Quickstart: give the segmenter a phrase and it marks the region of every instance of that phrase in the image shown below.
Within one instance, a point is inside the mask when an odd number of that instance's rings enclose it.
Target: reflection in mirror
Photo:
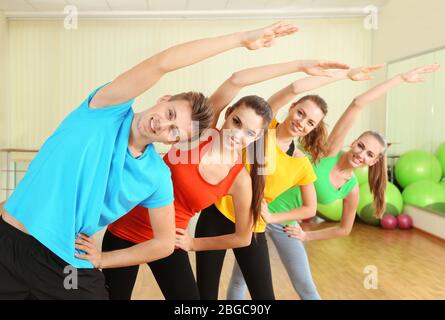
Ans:
[[[445,47],[434,51],[394,62],[388,65],[388,78],[417,67],[434,63],[439,63],[442,67],[439,71],[429,75],[425,75],[425,83],[409,84],[399,87],[387,94],[387,100],[386,135],[389,142],[393,143],[388,152],[390,163],[389,178],[399,187],[402,192],[404,204],[426,209],[445,216],[445,99]]]

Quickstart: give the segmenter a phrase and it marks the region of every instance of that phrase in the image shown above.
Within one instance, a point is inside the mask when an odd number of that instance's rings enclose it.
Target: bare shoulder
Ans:
[[[232,195],[239,193],[244,193],[249,190],[251,190],[251,178],[249,173],[244,167],[238,174],[228,192]]]
[[[358,197],[359,193],[359,188],[357,184],[349,193],[344,200],[351,200],[349,201],[353,200]]]

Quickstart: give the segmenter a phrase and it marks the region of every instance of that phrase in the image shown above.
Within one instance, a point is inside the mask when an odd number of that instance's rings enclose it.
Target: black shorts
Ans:
[[[108,299],[108,292],[105,286],[105,279],[103,273],[97,269],[78,269],[69,265],[34,238],[10,225],[0,216],[0,299],[73,299]]]

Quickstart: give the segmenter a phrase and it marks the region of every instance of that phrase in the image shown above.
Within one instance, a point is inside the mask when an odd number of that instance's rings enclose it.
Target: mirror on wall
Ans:
[[[389,163],[394,165],[390,171],[390,179],[401,189],[405,204],[421,207],[445,215],[445,47],[436,50],[397,61],[388,64],[388,78],[417,67],[434,63],[438,63],[442,66],[439,71],[431,75],[425,75],[426,82],[414,84],[405,84],[389,92],[387,98],[386,135],[389,142],[393,143],[388,152]]]

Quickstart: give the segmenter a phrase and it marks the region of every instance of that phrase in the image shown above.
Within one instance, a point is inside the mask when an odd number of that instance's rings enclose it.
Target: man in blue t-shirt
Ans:
[[[169,170],[153,147],[154,142],[171,144],[183,140],[188,140],[208,126],[211,120],[211,110],[206,99],[202,94],[192,92],[163,97],[151,108],[134,115],[132,108],[134,99],[152,87],[167,73],[198,62],[233,48],[242,47],[253,49],[271,46],[273,39],[297,31],[294,26],[283,23],[278,23],[262,29],[193,41],[175,46],[156,54],[119,76],[111,82],[94,90],[82,104],[68,115],[44,144],[30,165],[27,173],[6,203],[0,221],[0,299],[24,299],[28,298],[47,299],[104,299],[108,298],[103,275],[98,268],[111,268],[117,265],[135,265],[152,261],[168,256],[174,249],[175,233],[173,193]],[[103,253],[96,259],[76,253],[75,242],[80,237],[90,236],[128,212],[138,204],[150,209],[150,219],[155,235],[154,239],[127,249]],[[198,130],[192,130],[191,121],[198,121]],[[67,278],[76,275],[70,283]]]

